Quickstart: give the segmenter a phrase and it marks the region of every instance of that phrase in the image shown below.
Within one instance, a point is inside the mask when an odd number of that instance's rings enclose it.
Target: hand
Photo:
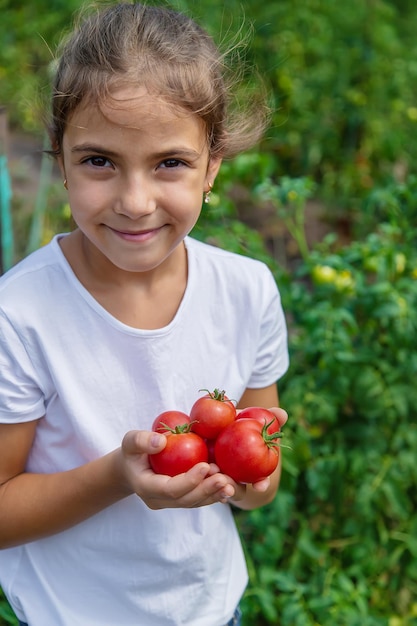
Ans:
[[[185,473],[172,477],[154,473],[149,464],[148,455],[161,451],[166,446],[166,437],[162,434],[145,431],[130,431],[125,436],[122,443],[121,454],[122,471],[131,492],[136,493],[148,507],[154,510],[166,508],[190,508],[203,506],[219,502],[225,502],[235,494],[235,483],[228,477],[221,473],[215,464],[199,463]]]

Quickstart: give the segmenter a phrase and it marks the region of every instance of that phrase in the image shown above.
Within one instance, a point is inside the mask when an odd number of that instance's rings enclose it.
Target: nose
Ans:
[[[115,212],[121,215],[125,215],[131,219],[137,219],[143,216],[149,215],[155,211],[157,205],[154,185],[146,177],[142,176],[133,175],[125,178],[122,180],[118,191],[118,195],[115,206]]]

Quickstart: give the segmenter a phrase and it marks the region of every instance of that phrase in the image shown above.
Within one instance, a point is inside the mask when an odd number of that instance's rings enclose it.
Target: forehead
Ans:
[[[205,125],[202,119],[195,114],[168,102],[158,95],[151,94],[144,88],[125,87],[113,91],[106,100],[99,103],[91,103],[87,101],[79,105],[68,120],[67,129],[71,128],[81,130],[98,129],[99,126],[109,126],[116,127],[121,130],[145,132],[154,132],[158,129],[161,134],[175,130],[199,136],[203,142],[205,138]]]

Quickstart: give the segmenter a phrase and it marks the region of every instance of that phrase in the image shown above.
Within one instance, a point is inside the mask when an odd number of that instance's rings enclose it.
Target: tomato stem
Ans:
[[[169,432],[173,434],[181,434],[191,432],[191,423],[186,423],[178,425],[177,425],[173,428],[169,426],[163,422],[159,422],[161,426],[156,429],[159,430],[164,430]]]
[[[207,392],[207,393],[213,400],[217,400],[223,402],[225,401],[225,397],[226,391],[215,388],[213,392],[212,392],[207,389],[200,389],[199,392]]]
[[[270,434],[269,435],[268,430],[269,426],[275,421],[275,418],[268,423],[266,422],[262,428],[262,435],[265,442],[268,447],[281,447],[281,444],[275,440],[282,438],[283,434],[280,430]]]

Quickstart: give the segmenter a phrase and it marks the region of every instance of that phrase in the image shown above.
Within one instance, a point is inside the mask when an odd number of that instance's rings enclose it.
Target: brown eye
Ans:
[[[83,162],[85,162],[90,164],[95,167],[100,167],[98,168],[109,166],[110,164],[109,160],[107,158],[100,156],[93,156],[95,157],[90,157]]]
[[[162,167],[169,168],[174,168],[184,164],[183,162],[177,159],[168,159],[164,161],[163,161],[161,165]]]

